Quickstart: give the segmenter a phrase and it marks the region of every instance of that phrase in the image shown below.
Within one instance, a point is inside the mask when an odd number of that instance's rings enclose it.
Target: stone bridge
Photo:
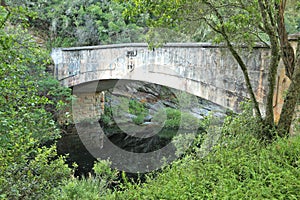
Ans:
[[[238,111],[240,102],[248,97],[243,75],[237,63],[228,50],[222,46],[205,43],[181,43],[167,44],[160,48],[149,49],[147,44],[135,43],[130,44],[123,44],[81,47],[52,49],[52,57],[55,64],[54,75],[64,86],[71,87],[78,92],[83,94],[84,97],[78,99],[84,106],[99,101],[99,92],[114,87],[117,81],[122,79],[129,80],[135,80],[158,84],[184,91],[208,100],[234,111]],[[265,100],[267,89],[267,79],[268,73],[267,69],[270,57],[270,49],[258,44],[251,52],[246,48],[241,48],[240,51],[248,67],[248,70],[256,96],[264,113]],[[284,74],[284,69],[281,64],[278,75],[276,98],[278,98],[274,106],[275,111],[282,101],[279,97],[280,93],[287,87],[283,85],[288,81]],[[81,115],[88,115],[88,112]],[[84,107],[83,110],[89,110]]]

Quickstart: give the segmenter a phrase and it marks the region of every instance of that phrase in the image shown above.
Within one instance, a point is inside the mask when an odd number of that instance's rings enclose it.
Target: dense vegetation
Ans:
[[[30,25],[42,35],[48,42],[49,47],[93,45],[114,43],[137,42],[145,42],[158,43],[176,41],[214,41],[216,34],[212,29],[198,17],[192,15],[193,9],[186,15],[188,22],[180,20],[182,16],[177,19],[172,17],[181,13],[179,1],[171,1],[165,4],[157,2],[152,5],[146,2],[133,0],[127,1],[105,0],[101,1],[93,0],[67,0],[63,1],[53,0],[26,0],[22,1],[14,0],[5,0],[6,4],[10,6],[23,6],[27,11],[35,13],[29,19]],[[300,28],[299,16],[297,1],[292,0],[287,2],[285,23],[289,34],[299,32]],[[148,5],[148,12],[140,13],[137,16],[133,6],[137,1],[144,5],[139,7],[139,11],[142,11],[144,7]],[[130,16],[126,15],[124,17],[123,13],[131,13]],[[199,6],[195,4],[194,10]],[[240,20],[238,15],[235,20]],[[241,22],[248,20],[245,18]]]
[[[227,117],[222,128],[218,129],[207,129],[212,131],[203,137],[207,142],[202,143],[201,147],[194,146],[192,151],[186,153],[184,157],[163,168],[162,172],[157,175],[156,173],[148,174],[147,181],[143,183],[138,181],[134,183],[127,179],[123,173],[123,181],[121,182],[116,179],[118,172],[108,168],[109,162],[100,162],[95,165],[96,177],[91,177],[80,180],[76,179],[67,181],[60,189],[60,196],[56,199],[299,199],[300,175],[299,169],[300,165],[300,139],[299,135],[289,138],[278,138],[272,143],[265,143],[260,140],[259,133],[259,127],[261,126],[252,115],[251,106],[246,104],[245,109],[238,117]],[[112,183],[117,184],[116,190],[112,190],[108,185]],[[218,140],[215,140],[214,135],[222,135]],[[215,144],[211,145],[213,139]]]
[[[123,181],[118,181],[120,176],[116,170],[110,170],[108,161],[96,162],[94,168],[95,176],[85,177],[79,179],[72,176],[73,172],[65,163],[65,158],[57,155],[55,140],[60,137],[59,121],[68,121],[67,105],[71,97],[70,89],[59,87],[59,83],[48,74],[50,64],[49,51],[51,47],[149,41],[160,43],[167,41],[225,41],[229,45],[243,38],[250,43],[254,41],[252,34],[246,35],[251,31],[266,42],[271,42],[275,49],[275,62],[279,57],[280,42],[273,44],[272,39],[280,33],[270,31],[278,27],[269,27],[265,24],[277,24],[274,20],[262,22],[261,14],[269,14],[258,8],[256,2],[263,2],[271,14],[279,10],[271,5],[270,1],[254,1],[241,11],[236,5],[224,10],[224,1],[215,1],[218,5],[203,1],[209,8],[204,14],[198,16],[205,21],[198,20],[196,11],[203,12],[192,1],[125,1],[70,0],[63,1],[53,0],[1,0],[0,13],[0,175],[0,199],[223,199],[263,198],[270,199],[299,199],[300,182],[300,136],[278,138],[277,126],[265,122],[260,115],[253,116],[252,112],[254,104],[247,105],[243,113],[226,118],[224,125],[220,128],[213,125],[210,120],[205,121],[206,134],[187,152],[181,152],[181,159],[162,169],[159,174],[150,175],[145,183],[133,183],[122,173]],[[288,33],[300,32],[299,2],[290,0],[287,5],[285,23]],[[181,114],[175,110],[167,109],[168,119],[165,126],[176,127]],[[146,114],[144,106],[134,101],[130,101],[131,112],[143,118]],[[299,65],[296,65],[293,80],[296,87],[299,79]],[[262,140],[261,133],[267,131],[272,140]],[[298,100],[298,93],[288,92],[287,97]],[[186,126],[190,126],[200,122],[195,119],[186,122]],[[252,28],[263,24],[265,33]],[[48,49],[42,47],[37,44],[38,38],[43,38],[42,42]],[[234,34],[237,30],[244,31],[242,35]],[[226,15],[226,10],[233,11],[231,15]],[[233,22],[241,22],[236,27]],[[299,134],[299,126],[294,134]],[[140,118],[134,122],[140,124]],[[107,122],[112,119],[108,115]],[[224,24],[221,19],[227,20]]]
[[[52,0],[28,0],[24,1],[12,0],[6,0],[7,4],[13,6],[17,5],[24,6],[29,11],[35,13],[35,16],[29,18],[31,26],[46,38],[49,47],[58,47],[91,45],[132,42],[139,42],[144,41],[145,23],[143,19],[135,23],[129,20],[125,20],[122,16],[122,14],[125,9],[126,2],[118,3],[114,1],[80,0],[68,0],[64,1]]]
[[[45,69],[49,62],[48,53],[38,47],[26,29],[27,24],[18,22],[27,14],[23,7],[8,10],[0,6],[0,61],[1,65],[0,72],[0,131],[0,198],[3,199],[33,199],[40,198],[51,193],[52,188],[59,186],[62,181],[70,176],[71,171],[65,163],[64,158],[57,156],[55,145],[51,145],[45,146],[46,143],[59,137],[59,130],[55,123],[55,119],[50,112],[58,112],[58,106],[56,106],[62,96],[52,100],[41,94],[48,94],[60,91],[66,95],[70,95],[68,89],[60,88],[58,82],[53,79],[52,84],[57,90],[53,91],[51,87],[46,87],[46,81],[52,79],[45,73]]]
[[[214,148],[212,152],[202,159],[191,157],[186,157],[163,170],[163,173],[154,179],[149,178],[147,183],[136,185],[128,185],[125,191],[121,192],[116,192],[102,199],[204,199],[299,199],[299,180],[300,176],[299,171],[299,145],[300,140],[299,136],[291,139],[280,139],[271,145],[266,147],[261,144],[259,140],[248,133],[243,133],[235,136],[231,135],[223,138],[219,145]]]

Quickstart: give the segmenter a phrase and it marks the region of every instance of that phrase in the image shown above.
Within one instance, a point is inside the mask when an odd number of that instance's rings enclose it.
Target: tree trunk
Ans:
[[[279,44],[276,33],[277,33],[276,24],[274,17],[271,12],[267,12],[273,9],[270,8],[271,5],[268,2],[268,0],[259,0],[258,2],[263,22],[264,22],[265,31],[269,37],[270,41],[271,51],[271,59],[270,64],[268,68],[268,91],[267,95],[266,112],[266,116],[264,121],[265,127],[268,130],[273,127],[275,126],[274,120],[273,105],[273,101],[274,91],[276,83],[276,78],[280,57]],[[269,135],[270,138],[273,135]]]
[[[294,51],[291,45],[288,40],[288,36],[285,25],[284,14],[285,9],[286,5],[286,0],[281,0],[279,5],[277,5],[278,13],[277,20],[278,28],[278,32],[280,43],[281,55],[283,62],[285,66],[286,72],[286,74],[290,80],[292,77],[294,70],[295,64],[294,60],[295,58]]]
[[[268,91],[267,96],[266,113],[265,122],[266,128],[271,128],[275,125],[274,122],[273,100],[274,95],[274,91],[276,84],[276,79],[277,71],[279,63],[280,58],[279,49],[279,45],[275,36],[271,35],[273,36],[270,36],[271,42],[271,61],[268,68],[269,73],[268,74]]]
[[[292,123],[294,112],[300,97],[300,37],[299,35],[297,47],[296,58],[295,70],[292,78],[291,83],[286,96],[285,99],[281,113],[280,118],[278,125],[279,133],[282,136],[288,135]]]

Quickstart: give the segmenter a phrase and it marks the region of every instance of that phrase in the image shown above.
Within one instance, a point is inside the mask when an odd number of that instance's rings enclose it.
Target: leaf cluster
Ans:
[[[256,125],[250,123],[251,128],[243,130],[241,128],[238,133],[230,134],[226,134],[222,136],[207,156],[200,159],[191,156],[187,156],[180,160],[173,163],[170,167],[166,167],[156,178],[151,178],[145,183],[131,187],[124,191],[117,191],[105,198],[110,199],[118,198],[121,199],[225,199],[299,199],[299,181],[300,174],[298,169],[299,167],[299,153],[300,137],[298,136],[291,138],[280,138],[275,142],[271,144],[262,143],[252,132]],[[233,130],[238,125],[233,123],[231,124],[226,124],[226,130]],[[238,116],[235,120],[239,121]],[[248,123],[240,121],[242,123]]]
[[[0,189],[1,199],[32,199],[41,198],[51,193],[53,187],[58,186],[62,180],[69,176],[71,172],[65,163],[65,159],[57,155],[55,144],[45,147],[46,143],[59,137],[59,131],[50,113],[46,111],[45,106],[52,103],[49,99],[39,94],[38,81],[45,77],[44,70],[48,59],[44,57],[46,53],[35,44],[33,39],[22,24],[16,23],[16,16],[20,16],[24,10],[8,9],[0,6],[1,13],[0,20],[3,24],[0,30],[0,104]],[[17,20],[22,21],[27,17],[26,12]]]

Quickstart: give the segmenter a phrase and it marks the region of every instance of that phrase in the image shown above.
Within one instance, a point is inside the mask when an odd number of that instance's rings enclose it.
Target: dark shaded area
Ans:
[[[59,155],[64,155],[68,154],[67,163],[71,168],[74,161],[78,166],[75,172],[75,176],[80,176],[84,175],[85,176],[89,174],[92,170],[94,163],[96,160],[89,152],[85,147],[77,133],[76,129],[74,125],[66,127],[65,128],[66,133],[64,134],[63,134],[62,138],[57,141],[57,150]]]
[[[176,134],[177,130],[169,130],[163,129],[157,134],[151,137],[143,138],[131,136],[125,133],[117,127],[112,127],[106,128],[104,130],[107,137],[113,144],[122,149],[130,152],[141,153],[153,152],[169,144],[172,139],[172,132],[174,133],[173,136]],[[67,163],[71,168],[74,161],[78,166],[75,172],[75,176],[86,176],[90,173],[93,173],[92,170],[94,163],[97,159],[88,151],[82,142],[77,132],[75,125],[65,127],[65,134],[57,142],[58,155],[64,155],[68,154]],[[140,176],[134,173],[127,173],[128,177],[136,179]],[[166,137],[166,135],[171,136],[171,137]],[[104,148],[105,150],[105,143]]]

